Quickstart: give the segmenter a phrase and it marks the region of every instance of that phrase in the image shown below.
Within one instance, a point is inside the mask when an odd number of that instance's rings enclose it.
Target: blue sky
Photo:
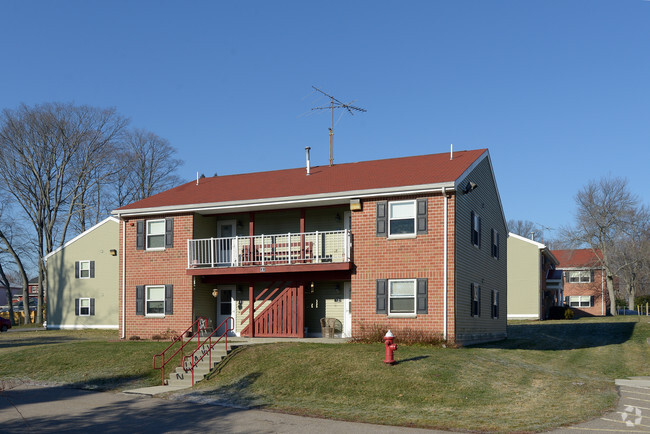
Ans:
[[[486,147],[490,151],[507,219],[528,219],[553,230],[573,221],[575,192],[589,180],[609,175],[627,177],[634,193],[650,204],[647,181],[650,158],[650,1],[635,0],[351,2],[261,1],[4,1],[0,2],[0,108],[56,101],[115,108],[135,125],[167,138],[178,150],[185,163],[178,173],[189,181],[199,173],[220,175],[304,166],[304,146],[312,146],[312,165],[328,164],[330,112],[310,110],[329,101],[311,90],[313,84],[340,99],[368,110],[353,116],[336,112],[334,144],[335,163],[443,152]]]

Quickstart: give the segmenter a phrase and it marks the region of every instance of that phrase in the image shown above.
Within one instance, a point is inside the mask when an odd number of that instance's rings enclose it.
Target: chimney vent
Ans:
[[[453,144],[451,144],[450,151],[450,160],[453,160]]]
[[[306,154],[306,169],[307,175],[310,175],[310,149],[311,149],[308,145],[306,148],[305,146]]]

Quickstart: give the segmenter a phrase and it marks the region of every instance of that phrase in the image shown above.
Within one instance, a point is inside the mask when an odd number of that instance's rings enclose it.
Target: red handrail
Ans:
[[[183,361],[183,368],[186,372],[191,369],[191,375],[192,385],[194,385],[194,369],[196,366],[203,358],[207,353],[209,356],[209,366],[212,367],[212,361],[211,356],[212,348],[219,343],[222,338],[225,338],[226,353],[228,349],[228,332],[234,330],[234,320],[232,317],[228,317],[209,335],[201,342],[199,338],[197,341],[197,349],[185,358],[189,358],[192,362],[189,368],[186,368],[184,358]],[[202,352],[201,356],[197,358],[195,357],[195,353],[200,350],[203,345],[210,340],[208,349]],[[212,342],[212,338],[217,332],[225,324],[225,330],[213,344]],[[232,328],[228,326],[229,320],[232,324]]]
[[[153,356],[153,369],[162,369],[162,384],[165,385],[165,367],[180,351],[181,355],[181,361],[184,361],[183,354],[183,348],[188,344],[189,344],[194,337],[195,333],[192,334],[188,341],[184,342],[183,337],[194,328],[195,324],[199,333],[201,328],[197,326],[199,322],[205,318],[198,317],[185,331],[183,331],[180,335],[173,338],[171,344],[160,353]],[[181,346],[170,356],[166,357],[166,352],[172,348],[179,341],[181,342]],[[162,362],[161,366],[157,367],[156,364],[156,360],[158,357],[162,357]]]

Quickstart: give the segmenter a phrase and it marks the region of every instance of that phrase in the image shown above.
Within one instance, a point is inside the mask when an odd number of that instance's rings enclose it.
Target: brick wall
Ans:
[[[564,296],[594,296],[594,306],[590,307],[580,307],[570,306],[574,311],[576,316],[600,316],[609,314],[609,296],[605,281],[605,276],[602,270],[596,269],[594,272],[594,282],[586,283],[572,283],[565,280],[564,285]]]
[[[120,223],[120,241],[126,229],[125,249],[120,242],[120,291],[119,300],[120,312],[119,319],[120,335],[128,339],[134,335],[147,340],[153,335],[163,333],[169,330],[181,332],[191,325],[193,320],[192,305],[192,278],[186,274],[187,262],[187,240],[192,238],[193,232],[193,215],[155,216],[155,220],[167,217],[174,219],[174,234],[173,247],[158,251],[136,250],[136,237],[137,219],[128,219]],[[173,314],[167,315],[163,318],[151,318],[136,314],[136,285],[163,285],[168,284],[173,285]],[[125,270],[126,279],[125,302],[125,328],[122,315],[123,282],[122,277]],[[126,270],[122,269],[122,258],[125,254]]]
[[[351,290],[352,336],[359,335],[362,326],[387,325],[398,337],[400,329],[408,328],[421,330],[432,335],[443,335],[443,273],[444,199],[441,194],[412,196],[399,196],[374,200],[364,200],[362,212],[352,212],[351,227],[353,238],[353,258],[356,269],[351,278]],[[428,197],[428,233],[409,239],[391,239],[376,236],[376,223],[377,201],[382,200],[390,201],[414,199]],[[376,314],[376,279],[398,279],[428,278],[428,314],[418,314],[416,318],[389,318],[386,314]],[[448,334],[453,340],[454,330],[454,277],[453,273],[454,267],[454,196],[451,194],[448,204],[448,319]]]

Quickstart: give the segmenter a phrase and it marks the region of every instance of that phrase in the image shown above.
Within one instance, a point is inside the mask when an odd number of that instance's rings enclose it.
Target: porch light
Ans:
[[[312,293],[313,295],[314,291],[314,282],[312,281],[310,285],[310,293]]]
[[[360,199],[351,199],[350,202],[350,210],[353,211],[361,211],[362,209],[362,205]]]
[[[109,252],[111,256],[116,256],[117,254],[117,250],[115,249],[110,249]]]
[[[215,298],[219,297],[218,296],[218,288],[214,288],[212,292],[212,296]]]

